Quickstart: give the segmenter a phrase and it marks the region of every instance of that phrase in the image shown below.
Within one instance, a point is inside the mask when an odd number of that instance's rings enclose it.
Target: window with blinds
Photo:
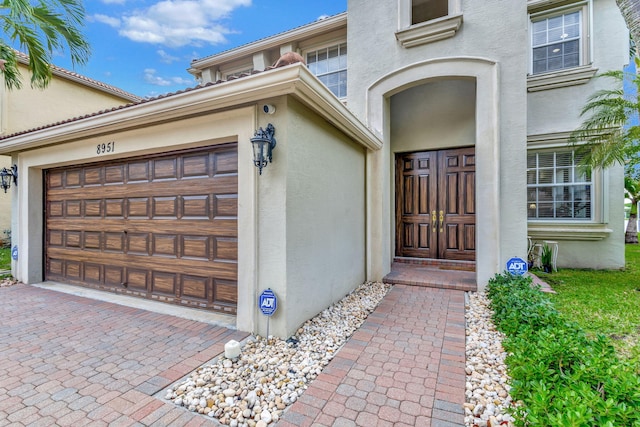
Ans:
[[[592,220],[592,193],[593,189],[591,171],[579,166],[580,156],[576,154],[574,149],[564,151],[529,151],[527,158],[527,193],[528,219],[553,220]]]

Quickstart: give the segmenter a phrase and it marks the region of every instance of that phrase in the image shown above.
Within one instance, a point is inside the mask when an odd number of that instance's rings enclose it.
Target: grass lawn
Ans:
[[[9,248],[0,248],[0,271],[5,270],[11,270],[11,249]]]
[[[622,271],[599,271],[562,269],[553,274],[535,273],[553,287],[557,294],[550,296],[556,308],[570,319],[576,322],[589,334],[603,334],[609,337],[621,357],[639,362],[636,366],[640,366],[640,245],[626,245],[626,269]]]

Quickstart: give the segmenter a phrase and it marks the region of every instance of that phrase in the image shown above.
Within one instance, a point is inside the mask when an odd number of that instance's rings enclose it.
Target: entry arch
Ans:
[[[367,91],[367,125],[377,133],[384,142],[381,150],[369,152],[367,156],[367,228],[369,239],[367,245],[367,275],[370,280],[379,280],[390,271],[391,266],[394,231],[391,222],[391,213],[394,206],[391,190],[393,156],[391,152],[390,129],[390,97],[411,87],[424,84],[437,79],[470,78],[476,81],[476,121],[475,136],[476,158],[476,179],[478,184],[475,197],[483,202],[478,203],[476,216],[477,220],[476,246],[477,250],[476,277],[479,288],[483,288],[489,278],[499,271],[500,247],[500,234],[499,183],[500,175],[499,142],[499,75],[498,64],[490,59],[474,57],[434,58],[412,64],[389,73],[372,84]]]

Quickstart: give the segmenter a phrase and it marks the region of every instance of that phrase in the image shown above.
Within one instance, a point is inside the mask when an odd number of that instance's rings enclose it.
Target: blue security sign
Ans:
[[[506,270],[510,273],[516,275],[524,275],[528,269],[528,265],[526,261],[521,258],[517,257],[513,257],[507,261],[506,266]]]
[[[11,252],[12,259],[16,261],[18,260],[18,246],[16,245],[14,245]]]
[[[272,316],[275,312],[277,308],[277,297],[271,289],[266,289],[260,294],[259,301],[259,307],[263,314],[267,316]]]

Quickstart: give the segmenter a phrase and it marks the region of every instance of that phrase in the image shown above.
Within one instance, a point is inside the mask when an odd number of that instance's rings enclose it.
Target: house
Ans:
[[[443,268],[472,269],[479,289],[514,256],[527,257],[527,239],[558,241],[558,265],[594,268],[624,267],[622,170],[618,167],[583,174],[567,138],[580,122],[579,112],[588,95],[606,83],[592,77],[599,71],[621,68],[627,60],[628,34],[614,0],[561,1],[539,0],[515,2],[450,0],[403,0],[375,3],[349,0],[347,12],[190,63],[189,71],[202,83],[198,87],[110,111],[93,114],[0,139],[0,153],[12,153],[23,178],[13,193],[21,214],[13,229],[21,250],[14,274],[26,283],[55,280],[233,314],[239,329],[265,334],[267,321],[257,307],[258,295],[268,287],[278,296],[278,309],[271,319],[272,334],[289,337],[298,326],[365,280],[382,280],[396,262],[430,263]],[[262,170],[255,167],[251,139],[275,128],[273,159]],[[307,63],[271,68],[281,54],[299,52]]]
[[[18,65],[23,78],[23,88],[14,90],[8,90],[2,81],[0,85],[0,135],[4,136],[50,124],[91,111],[97,111],[103,109],[108,109],[128,103],[139,102],[141,98],[117,88],[56,66],[52,66],[52,78],[49,86],[44,90],[31,88],[28,81],[30,74],[27,68],[28,58],[25,54],[18,53]],[[11,229],[11,217],[9,209],[4,209],[0,219],[0,238],[5,238],[3,231]],[[11,194],[0,190],[0,205],[9,207],[11,201]],[[4,167],[9,168],[12,164],[10,156],[0,156],[0,169]]]

